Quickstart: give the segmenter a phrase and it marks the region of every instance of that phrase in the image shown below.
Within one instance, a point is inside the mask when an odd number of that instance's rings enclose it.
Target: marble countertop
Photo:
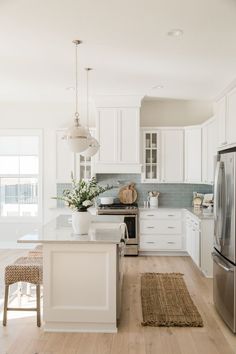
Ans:
[[[214,217],[213,209],[203,208],[186,207],[184,208],[171,207],[169,208],[159,206],[161,207],[153,208],[149,208],[151,207],[146,208],[142,207],[139,207],[139,211],[150,211],[157,210],[161,211],[170,210],[176,210],[180,209],[189,211],[190,212],[195,216],[202,220],[205,219],[213,219]]]
[[[107,216],[103,215],[99,216],[93,216],[91,224],[88,235],[77,235],[73,233],[71,222],[71,216],[65,215],[60,215],[55,219],[44,226],[35,229],[25,235],[21,237],[16,241],[19,243],[87,243],[96,243],[115,244],[119,244],[123,236],[122,230],[119,226],[123,221],[123,216]]]
[[[202,220],[205,219],[213,219],[214,217],[214,213],[212,207],[211,209],[205,208],[196,208],[190,207],[185,209],[190,212],[195,216]]]

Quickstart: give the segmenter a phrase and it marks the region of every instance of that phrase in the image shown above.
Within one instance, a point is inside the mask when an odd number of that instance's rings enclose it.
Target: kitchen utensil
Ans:
[[[158,206],[158,196],[151,196],[153,197],[149,197],[149,199],[150,207],[154,207],[157,208]]]
[[[131,204],[135,202],[137,198],[137,192],[134,187],[134,183],[132,183],[130,184],[125,186],[120,189],[119,194],[119,198],[121,203],[126,204]]]
[[[114,200],[114,197],[100,197],[100,200],[101,204],[106,205],[108,205],[113,204]]]

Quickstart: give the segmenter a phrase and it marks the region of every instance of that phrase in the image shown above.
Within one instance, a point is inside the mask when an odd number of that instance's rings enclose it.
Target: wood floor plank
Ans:
[[[24,317],[10,320],[6,328],[0,327],[0,354],[109,354],[236,354],[236,337],[227,327],[219,316],[214,307],[212,297],[212,279],[205,278],[193,263],[189,257],[125,257],[125,268],[124,285],[122,291],[122,308],[118,334],[72,333],[46,333],[36,327],[35,314],[30,317]],[[140,291],[140,275],[145,272],[179,272],[184,274],[184,278],[191,296],[203,318],[204,328],[173,328],[145,327],[141,326],[142,317]],[[23,251],[9,250],[0,250],[0,281],[3,281],[3,271],[6,264],[11,262],[17,257],[22,255]]]

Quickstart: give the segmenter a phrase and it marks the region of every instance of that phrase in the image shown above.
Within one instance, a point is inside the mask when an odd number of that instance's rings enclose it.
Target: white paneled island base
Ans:
[[[106,244],[44,244],[44,312],[45,330],[54,331],[89,331],[116,332],[116,245]]]
[[[72,230],[68,227],[60,230],[56,229],[49,232],[44,232],[45,237],[41,237],[41,241],[43,245],[43,310],[44,330],[52,332],[99,332],[108,333],[117,332],[117,319],[119,315],[120,305],[120,293],[122,277],[121,268],[120,249],[119,245],[122,234],[119,229],[93,229],[90,235],[86,236],[77,236],[72,234]],[[34,241],[37,237],[33,234],[22,237],[20,242],[25,242]],[[56,237],[52,240],[53,232]]]

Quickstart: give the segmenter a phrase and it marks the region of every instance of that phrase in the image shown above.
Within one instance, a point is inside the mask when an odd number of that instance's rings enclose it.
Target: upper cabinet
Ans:
[[[226,99],[226,136],[227,144],[236,144],[236,88],[235,88],[229,92]]]
[[[215,118],[213,118],[203,124],[202,131],[202,182],[212,184],[214,181],[214,173],[215,157],[217,153],[217,141],[218,131],[217,122]]]
[[[216,117],[217,121],[218,139],[218,146],[221,147],[227,144],[226,135],[226,97],[222,97],[216,104]]]
[[[185,129],[185,182],[194,183],[198,183],[202,181],[201,176],[202,152],[201,131],[201,127],[197,126],[198,127],[189,127]]]
[[[153,129],[143,128],[143,150],[142,157],[143,165],[142,182],[149,183],[157,182],[170,183],[178,183],[184,181],[184,130],[176,128],[165,128]]]
[[[158,130],[143,130],[143,154],[142,158],[143,162],[142,181],[142,182],[151,183],[159,182],[160,180],[160,131]]]
[[[232,88],[234,89],[228,90],[226,95],[216,102],[216,114],[218,129],[218,147],[221,149],[236,146],[236,87]]]
[[[97,105],[96,124],[97,134],[96,136],[100,144],[100,148],[95,161],[95,173],[141,173],[140,154],[140,97],[135,100],[133,98],[129,101],[120,100],[119,102],[113,102],[103,99],[103,102]]]
[[[162,165],[161,172],[161,181],[169,183],[182,182],[184,181],[184,131],[181,129],[167,129],[165,130],[161,130],[161,167]]]

